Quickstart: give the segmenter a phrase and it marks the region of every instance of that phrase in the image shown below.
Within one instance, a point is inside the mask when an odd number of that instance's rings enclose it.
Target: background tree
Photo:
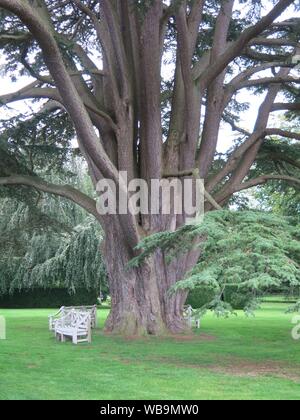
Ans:
[[[207,185],[207,210],[224,207],[235,193],[272,180],[283,180],[293,186],[299,186],[299,178],[277,172],[253,174],[252,170],[266,138],[275,134],[281,138],[300,138],[297,133],[268,128],[270,113],[280,110],[298,110],[298,78],[291,73],[299,41],[299,20],[276,21],[290,5],[299,10],[298,1],[282,0],[271,3],[268,13],[262,10],[261,2],[225,0],[221,2],[198,0],[169,1],[155,0],[104,0],[94,1],[0,0],[2,17],[0,42],[7,59],[6,71],[18,78],[19,72],[32,76],[33,81],[23,89],[1,98],[3,105],[30,98],[45,99],[43,114],[48,118],[47,131],[51,133],[59,118],[66,118],[75,130],[80,151],[86,160],[94,186],[104,177],[113,180],[121,191],[126,191],[124,180],[119,178],[119,171],[127,171],[129,181],[137,176],[145,180],[190,176],[197,170]],[[140,240],[156,232],[173,231],[185,224],[185,215],[135,217],[131,215],[102,217],[97,213],[94,199],[69,186],[50,183],[37,176],[34,166],[24,165],[16,152],[11,150],[11,143],[7,141],[1,155],[1,185],[8,187],[23,185],[71,199],[95,217],[105,232],[104,255],[109,276],[112,309],[106,325],[108,331],[126,334],[161,334],[167,331],[179,332],[187,328],[181,314],[187,293],[181,290],[171,296],[168,292],[197,262],[201,251],[191,250],[170,264],[163,251],[157,251],[140,266],[127,269],[128,262],[136,255],[135,249]],[[239,126],[239,113],[246,107],[238,101],[237,94],[242,88],[265,94],[253,129],[249,132]],[[223,159],[215,155],[222,122],[226,122],[240,135],[235,146]],[[173,74],[161,83],[162,64],[171,55],[173,59]],[[56,136],[52,144],[59,149],[65,140]],[[275,101],[281,91],[280,103]],[[102,59],[95,60],[97,53]]]
[[[293,174],[293,176],[299,178],[300,170],[300,146],[298,142],[286,139],[285,141],[277,137],[274,137],[266,143],[259,154],[258,167],[259,169],[263,165],[268,165],[270,170],[276,171],[279,173],[287,176]],[[270,210],[276,214],[286,216],[300,216],[300,190],[295,186],[280,180],[270,182],[254,191],[254,197],[262,208]],[[266,158],[268,156],[268,161]]]
[[[18,290],[41,289],[67,289],[71,295],[79,289],[97,291],[99,297],[101,291],[108,294],[107,277],[100,249],[102,238],[102,232],[99,225],[79,207],[69,201],[47,195],[43,195],[34,191],[12,190],[10,195],[2,198],[0,205],[0,232],[2,240],[0,246],[0,294],[13,293]],[[72,164],[68,163],[68,171],[47,177],[56,182],[66,182],[73,184],[75,180],[82,190],[90,190],[90,181],[84,174],[82,166],[78,160]],[[76,169],[76,175],[71,173]]]

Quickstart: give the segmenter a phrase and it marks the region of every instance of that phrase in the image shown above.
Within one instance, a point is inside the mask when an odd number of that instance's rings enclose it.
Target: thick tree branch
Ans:
[[[266,135],[274,136],[278,136],[296,140],[300,140],[300,133],[291,132],[287,130],[278,129],[272,128],[268,129],[265,132]]]
[[[65,65],[62,55],[54,36],[53,29],[50,24],[39,15],[37,10],[31,7],[29,3],[18,0],[0,0],[0,6],[17,15],[28,28],[38,42],[42,50],[45,62],[61,96],[65,107],[71,117],[75,127],[80,144],[80,147],[85,156],[88,156],[102,174],[106,177],[113,180],[120,189],[126,191],[127,187],[124,182],[119,176],[117,169],[110,159],[95,132],[92,122],[84,104],[74,85]],[[122,220],[122,226],[126,235],[129,245],[135,246],[139,241],[139,234],[137,228],[136,221],[133,216],[130,215]]]
[[[272,108],[272,112],[277,111],[300,111],[300,103],[275,103]]]
[[[78,8],[90,18],[95,28],[97,35],[99,43],[102,49],[103,55],[104,68],[109,68],[108,76],[111,93],[112,97],[113,97],[114,107],[118,108],[120,100],[120,93],[118,84],[120,75],[119,76],[118,61],[124,59],[123,53],[121,58],[119,55],[118,57],[115,49],[114,42],[117,40],[112,38],[110,34],[108,24],[103,20],[99,20],[96,14],[90,8],[85,5],[79,0],[71,0]],[[109,6],[106,2],[106,8]],[[121,80],[124,81],[123,76]],[[124,64],[122,61],[122,67]]]
[[[272,107],[281,87],[279,84],[271,84],[269,90],[259,110],[253,133],[247,140],[234,151],[221,171],[216,175],[213,178],[209,183],[208,189],[209,191],[214,188],[217,184],[227,176],[232,173],[230,180],[225,185],[222,190],[218,195],[217,201],[222,204],[223,200],[223,196],[227,197],[227,190],[232,190],[232,186],[239,185],[245,177],[250,169],[257,155],[264,140],[267,127]],[[279,78],[285,78],[288,76],[290,69],[286,69],[282,68],[278,74]]]
[[[37,87],[39,84],[38,80],[17,91],[12,93],[0,96],[0,105],[6,105],[6,104],[23,100],[36,98],[47,99],[52,99],[61,103],[61,99],[57,89],[51,88],[43,88]]]
[[[281,22],[276,22],[271,25],[271,27],[276,29],[281,28],[287,29],[290,28],[299,28],[300,20],[299,18],[292,18]]]
[[[224,83],[226,75],[226,71],[224,70],[212,82],[208,88],[207,95],[207,101],[206,112],[198,159],[198,164],[201,178],[206,179],[213,161],[217,146],[219,136],[219,132],[222,119],[222,114],[225,108],[223,104],[225,91],[224,90]],[[210,57],[210,63],[212,67],[217,63],[225,48],[226,48],[234,4],[234,0],[227,0],[222,2],[219,14],[216,23],[213,46]]]
[[[172,98],[172,109],[169,127],[168,141],[165,145],[165,167],[171,169],[182,169],[194,166],[194,162],[199,134],[201,106],[200,106],[202,94],[195,82],[194,70],[192,67],[192,59],[196,48],[199,30],[203,15],[203,8],[206,1],[198,0],[189,1],[191,9],[189,15],[187,12],[187,2],[183,1],[176,15],[175,11],[177,3],[173,1],[174,10],[176,17],[178,33],[178,46],[177,51],[175,81]]]
[[[300,187],[300,179],[298,178],[285,175],[264,175],[259,177],[243,183],[234,189],[234,192],[239,192],[256,186],[263,185],[269,181],[271,181],[275,180],[288,182],[289,184],[296,185]]]
[[[225,112],[222,116],[222,120],[231,126],[232,130],[237,132],[247,137],[250,137],[251,135],[251,133],[247,130],[243,129],[243,128],[238,126],[234,120],[226,113]]]
[[[259,37],[260,38],[255,38],[249,42],[248,46],[257,45],[272,47],[280,47],[284,46],[297,47],[298,43],[299,42],[288,39],[285,39],[279,38],[279,39]]]
[[[268,77],[257,79],[249,80],[245,82],[240,83],[237,87],[239,89],[247,88],[252,87],[265,85],[276,84],[295,83],[299,84],[300,83],[300,79],[291,76],[289,77]]]
[[[162,174],[162,135],[161,112],[160,106],[161,102],[160,90],[161,76],[161,67],[160,38],[159,34],[160,28],[160,23],[163,13],[162,2],[159,0],[154,0],[146,13],[141,31],[140,43],[141,55],[141,67],[140,71],[142,95],[141,118],[141,173],[143,178],[147,180],[154,178],[160,178]],[[156,159],[152,159],[153,155]]]
[[[88,196],[76,189],[68,185],[57,185],[49,183],[45,181],[38,177],[33,176],[19,175],[12,175],[8,177],[0,177],[0,186],[4,186],[6,187],[22,185],[37,189],[39,191],[52,194],[58,196],[66,198],[72,201],[78,205],[83,208],[89,213],[99,220],[100,217],[97,211],[96,206],[96,201],[92,199]]]
[[[14,33],[10,34],[8,33],[4,33],[0,34],[0,45],[4,45],[13,43],[16,44],[22,43],[31,39],[32,37],[32,35],[28,32],[24,32],[26,33]]]
[[[188,17],[188,26],[190,34],[191,44],[191,46],[195,48],[196,43],[199,30],[199,27],[202,21],[203,10],[205,4],[205,0],[194,0],[192,6],[190,13]]]
[[[10,103],[24,100],[29,99],[50,99],[60,103],[64,107],[63,101],[59,94],[58,90],[54,88],[44,88],[34,87],[40,83],[37,81],[15,92],[8,94],[0,96],[0,105],[6,105]],[[93,113],[99,117],[107,122],[114,131],[118,131],[118,128],[110,116],[100,109],[85,103],[86,108],[91,115],[92,120],[93,118]]]
[[[72,117],[80,138],[84,138],[94,153],[94,157],[99,165],[107,172],[113,173],[114,169],[112,168],[106,155],[99,145],[99,140],[96,136],[92,125],[86,110],[68,73],[65,66],[59,49],[52,33],[49,28],[45,23],[29,5],[25,4],[19,0],[0,0],[0,5],[19,16],[22,21],[26,24],[32,33],[39,42],[44,54],[45,60],[60,93],[64,101],[66,108]]]
[[[261,19],[258,23],[251,27],[245,30],[240,36],[237,41],[231,44],[227,49],[220,57],[218,61],[212,66],[208,68],[200,75],[199,82],[203,87],[207,87],[227,66],[234,58],[240,54],[248,43],[255,37],[261,33],[273,23],[295,0],[280,0],[274,7],[271,12]]]
[[[264,138],[264,130],[255,132],[243,143],[232,153],[225,165],[221,170],[208,181],[207,187],[208,191],[212,191],[216,186],[220,182],[227,176],[234,171],[234,170],[238,165],[240,161],[250,148],[263,138]]]
[[[191,166],[195,157],[197,141],[199,131],[200,109],[199,99],[197,93],[197,88],[194,82],[192,72],[192,61],[195,45],[195,40],[194,33],[191,35],[187,20],[186,9],[186,2],[180,7],[176,17],[178,30],[178,55],[179,57],[184,88],[185,114],[185,132],[186,136],[184,140],[186,149],[183,153],[184,158],[181,166],[184,168]]]
[[[253,49],[254,48],[246,47],[242,53],[243,56],[249,59],[260,62],[266,62],[279,61],[283,62],[287,61],[290,57],[290,54],[272,54],[259,52]]]
[[[250,85],[251,81],[250,79],[253,75],[264,71],[269,69],[289,67],[290,68],[294,66],[285,62],[275,61],[274,62],[266,63],[255,66],[244,71],[239,74],[230,81],[225,87],[225,91],[223,105],[224,110],[229,103],[235,93],[240,89],[244,88],[246,84]],[[254,80],[254,84],[257,82],[259,85],[258,80],[262,80],[262,84],[266,84],[266,78]],[[274,79],[276,78],[272,78],[272,82]],[[268,80],[271,80],[269,77]]]
[[[222,204],[228,201],[233,194],[261,185],[265,184],[269,181],[283,181],[288,183],[294,186],[300,187],[300,179],[298,178],[286,175],[279,175],[264,175],[240,184],[232,185],[221,194],[218,194],[218,197],[216,199],[218,203]]]

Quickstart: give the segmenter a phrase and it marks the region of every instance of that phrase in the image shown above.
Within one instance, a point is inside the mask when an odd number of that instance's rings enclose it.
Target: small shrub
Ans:
[[[243,294],[238,288],[237,286],[227,286],[225,289],[224,296],[224,300],[231,305],[233,309],[238,310],[243,310],[251,298],[248,293]]]
[[[198,309],[209,303],[214,299],[215,295],[215,291],[211,288],[202,287],[198,287],[190,291],[188,297],[186,304],[191,305],[194,309]]]

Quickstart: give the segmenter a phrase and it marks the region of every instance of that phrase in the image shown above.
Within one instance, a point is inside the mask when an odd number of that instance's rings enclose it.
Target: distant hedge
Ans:
[[[190,291],[187,301],[187,305],[191,305],[193,308],[198,309],[207,304],[211,302],[215,298],[215,293],[213,289],[206,287],[202,287],[200,288],[196,288]],[[224,293],[224,298],[225,302],[230,303],[233,309],[237,310],[244,309],[245,306],[249,299],[249,297],[243,295],[239,292],[237,287],[233,286],[227,286]]]
[[[80,306],[98,304],[97,299],[99,296],[99,291],[93,290],[89,291],[85,289],[77,289],[76,294],[70,294],[67,289],[57,288],[58,289],[35,289],[16,291],[12,294],[0,295],[0,308],[10,309],[31,308],[58,308],[62,306]]]

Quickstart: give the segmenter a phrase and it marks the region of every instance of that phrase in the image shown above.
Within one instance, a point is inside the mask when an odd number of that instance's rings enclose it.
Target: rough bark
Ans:
[[[109,287],[112,300],[112,309],[106,324],[106,331],[115,334],[124,334],[128,336],[147,335],[163,335],[169,333],[181,333],[187,331],[188,327],[182,316],[183,307],[186,297],[186,293],[182,292],[170,297],[168,292],[171,286],[183,276],[185,270],[184,266],[187,262],[186,257],[182,257],[180,260],[167,265],[163,254],[159,251],[149,258],[139,268],[128,268],[128,264],[134,256],[133,252],[123,238],[117,220],[110,220],[110,227],[106,232],[106,236],[102,251],[105,259],[109,277]],[[194,264],[195,260],[189,264]]]

